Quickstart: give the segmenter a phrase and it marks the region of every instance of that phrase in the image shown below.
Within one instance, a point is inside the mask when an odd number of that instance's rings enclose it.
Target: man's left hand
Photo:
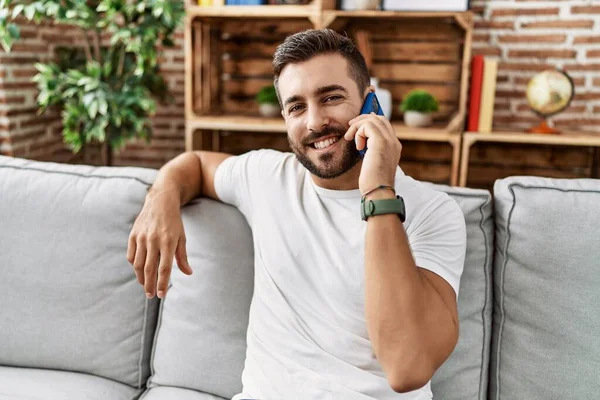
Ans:
[[[362,194],[376,186],[383,185],[394,186],[394,181],[396,169],[400,159],[402,146],[396,135],[392,126],[386,117],[371,113],[360,115],[348,122],[350,126],[344,137],[346,140],[350,141],[354,139],[358,150],[362,150],[368,142],[368,149],[363,160],[359,181],[359,188]]]

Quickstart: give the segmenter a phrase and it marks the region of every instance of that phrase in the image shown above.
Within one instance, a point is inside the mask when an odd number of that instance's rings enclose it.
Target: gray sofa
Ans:
[[[165,300],[147,300],[126,259],[127,238],[157,171],[143,168],[111,168],[44,163],[0,156],[0,399],[87,400],[200,400],[230,398],[241,389],[240,379],[245,355],[245,337],[253,278],[251,231],[237,209],[205,198],[197,199],[183,209],[189,258],[194,274],[187,277],[174,268],[169,293]],[[451,357],[435,375],[432,386],[436,400],[515,399],[600,399],[600,180],[557,180],[529,177],[514,177],[495,182],[493,199],[488,191],[440,186],[435,187],[450,194],[460,205],[467,221],[468,250],[459,299],[461,326],[460,340]]]

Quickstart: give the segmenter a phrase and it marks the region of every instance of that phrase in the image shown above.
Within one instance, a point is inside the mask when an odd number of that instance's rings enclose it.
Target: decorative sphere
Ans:
[[[527,100],[530,107],[537,113],[543,117],[547,117],[563,110],[568,106],[574,95],[574,85],[572,80],[565,71],[555,69],[546,70],[537,74],[529,81],[526,92]]]

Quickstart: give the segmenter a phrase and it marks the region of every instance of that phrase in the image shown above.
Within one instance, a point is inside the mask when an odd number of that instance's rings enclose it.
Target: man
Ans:
[[[239,156],[210,152],[187,152],[163,166],[132,229],[127,256],[148,296],[165,297],[173,259],[185,274],[193,273],[187,261],[180,207],[196,196],[205,196],[238,206],[252,228],[255,254],[255,286],[247,338],[248,347],[243,375],[243,392],[233,399],[432,399],[429,380],[454,349],[459,331],[456,300],[465,257],[466,235],[464,216],[456,203],[446,194],[437,192],[405,175],[398,166],[402,148],[387,118],[375,115],[358,115],[366,95],[372,90],[364,59],[349,39],[329,30],[309,30],[290,36],[278,48],[273,59],[275,82],[293,154],[269,150],[252,151]],[[369,205],[361,216],[361,200],[381,211],[382,199],[391,207],[378,215]],[[402,216],[402,201],[395,193],[403,197],[406,219]],[[358,154],[369,143],[364,159]]]

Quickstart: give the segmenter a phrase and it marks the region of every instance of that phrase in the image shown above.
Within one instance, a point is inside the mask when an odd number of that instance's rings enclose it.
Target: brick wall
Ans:
[[[500,59],[494,118],[494,127],[505,127],[526,128],[539,121],[526,103],[525,92],[528,81],[534,74],[547,68],[557,67],[566,70],[574,80],[576,95],[569,108],[562,113],[551,118],[557,127],[567,130],[586,130],[600,133],[600,1],[563,0],[553,1],[521,0],[472,0],[472,10],[477,13],[474,35],[473,53],[496,56]]]
[[[474,54],[494,55],[500,58],[496,108],[494,119],[495,127],[524,128],[538,121],[527,105],[524,95],[527,82],[535,73],[550,67],[564,68],[575,80],[577,94],[569,109],[552,119],[556,125],[565,129],[587,130],[600,132],[600,0],[557,0],[549,1],[527,0],[471,0],[472,8],[476,15],[473,49]],[[45,61],[50,58],[57,44],[77,43],[76,31],[64,31],[52,26],[23,26],[24,39],[20,40],[10,55],[0,50],[0,153],[35,159],[78,162],[82,157],[75,157],[61,144],[60,123],[57,113],[36,117],[35,86],[29,81],[35,72],[32,65],[36,60]],[[184,150],[184,69],[183,32],[179,31],[176,38],[176,48],[165,51],[162,60],[162,68],[176,101],[173,105],[160,107],[153,120],[154,138],[151,144],[132,143],[120,154],[115,156],[115,164],[158,167]],[[98,152],[89,151],[83,161],[90,163],[99,163]]]

